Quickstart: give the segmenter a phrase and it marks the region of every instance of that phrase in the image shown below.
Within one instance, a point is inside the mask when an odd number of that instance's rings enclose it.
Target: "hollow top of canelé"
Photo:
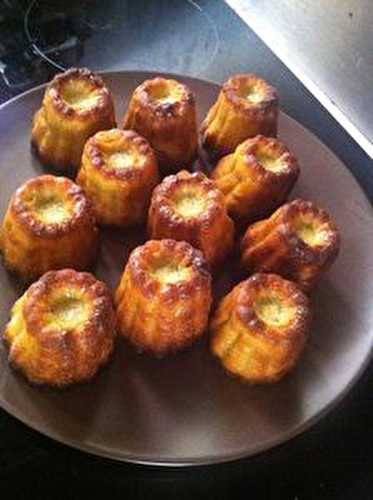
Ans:
[[[243,325],[251,331],[262,332],[270,335],[281,336],[290,336],[306,326],[310,320],[311,316],[309,301],[299,287],[294,283],[274,274],[264,273],[257,273],[238,285],[236,298],[235,309]]]
[[[235,154],[237,157],[243,160],[244,164],[250,165],[251,168],[255,167],[259,171],[275,177],[291,174],[298,176],[300,170],[297,160],[284,143],[275,138],[265,137],[261,135],[246,140],[237,147]]]
[[[132,130],[110,129],[112,130],[101,131],[97,133],[87,141],[83,154],[84,158],[88,158],[90,165],[99,170],[106,175],[121,178],[127,178],[138,174],[146,165],[151,164],[157,165],[157,161],[154,153],[147,140]]]
[[[213,182],[200,172],[191,173],[184,170],[174,175],[168,176],[155,188],[152,199],[152,206],[158,208],[163,216],[168,219],[176,222],[189,223],[196,223],[204,221],[216,216],[220,212],[226,212],[226,209],[223,195],[215,186]]]
[[[82,189],[68,178],[49,175],[43,175],[26,181],[14,194],[10,203],[9,209],[18,222],[22,223],[29,231],[34,233],[39,236],[52,237],[74,229],[80,224],[87,223],[94,225],[95,221],[91,210],[91,206]]]
[[[161,240],[150,240],[143,245],[135,249],[131,254],[126,267],[134,283],[140,287],[145,294],[158,292],[161,293],[171,291],[177,295],[185,293],[192,293],[199,288],[210,286],[210,277],[207,264],[200,251],[196,249],[186,242],[180,242],[169,239]]]
[[[86,68],[72,68],[62,73],[55,76],[48,86],[46,92],[46,96],[50,99],[57,110],[66,116],[83,117],[106,111],[113,115],[113,107],[111,94],[100,76],[96,75]]]
[[[286,204],[279,209],[279,214],[289,231],[305,246],[318,252],[334,251],[338,252],[340,239],[339,232],[335,222],[326,211],[312,202],[300,199],[296,199]]]
[[[135,100],[139,100],[142,104],[151,108],[155,111],[162,114],[168,114],[171,116],[175,113],[183,112],[185,110],[190,106],[194,106],[195,100],[193,93],[185,84],[172,79],[167,79],[160,77],[156,77],[156,78],[144,81],[134,92],[133,97]]]
[[[278,101],[278,96],[277,91],[273,86],[269,85],[266,81],[254,74],[250,73],[251,74],[238,74],[231,77],[224,83],[222,91],[229,100],[234,104],[238,105],[244,109],[259,109],[277,105]]]
[[[45,274],[26,291],[23,309],[23,313],[27,326],[28,332],[44,343],[46,330],[56,338],[60,336],[63,343],[63,335],[68,331],[77,333],[83,329],[89,329],[92,335],[99,329],[98,336],[102,335],[102,326],[101,322],[111,324],[111,334],[114,326],[112,303],[110,293],[105,284],[99,281],[90,273],[80,272],[70,269],[66,269],[58,271],[51,271]]]

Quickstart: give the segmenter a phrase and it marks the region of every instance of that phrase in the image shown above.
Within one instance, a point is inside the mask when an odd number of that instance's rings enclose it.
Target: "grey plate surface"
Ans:
[[[300,179],[292,197],[299,196],[318,202],[333,214],[341,230],[342,248],[338,261],[313,292],[314,320],[310,340],[303,357],[294,373],[279,383],[270,387],[248,387],[227,376],[208,352],[206,339],[187,351],[162,360],[155,360],[138,354],[120,340],[112,363],[90,383],[62,392],[41,390],[31,387],[8,367],[6,348],[0,344],[0,406],[31,427],[61,442],[98,455],[131,462],[168,465],[194,465],[227,461],[256,454],[284,442],[305,430],[340,400],[360,375],[370,358],[373,336],[373,269],[371,255],[373,247],[373,226],[372,209],[362,190],[344,165],[314,136],[291,118],[281,113],[279,134],[299,158],[302,170]],[[29,143],[31,120],[41,101],[44,89],[40,86],[0,107],[0,215],[4,214],[11,193],[26,179],[40,174],[44,171],[30,153]],[[101,255],[95,273],[114,289],[131,248],[145,239],[141,232],[119,233],[105,231]],[[151,74],[137,72],[105,73],[104,78],[115,96],[117,117],[120,123],[130,95],[135,87]],[[22,291],[21,286],[0,266],[0,330],[4,328],[12,304]],[[218,94],[218,85],[196,79],[178,77],[191,87],[197,96],[198,116],[200,121]],[[229,262],[215,280],[215,291],[219,296],[231,287]]]

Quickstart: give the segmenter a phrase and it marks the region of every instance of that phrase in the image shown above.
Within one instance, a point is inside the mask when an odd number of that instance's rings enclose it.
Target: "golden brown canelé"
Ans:
[[[285,145],[279,140],[258,135],[254,138],[246,140],[237,147],[235,152],[224,157],[219,161],[211,176],[216,185],[223,192],[229,215],[238,222],[251,223],[261,218],[268,216],[285,201],[298,178],[300,170],[296,159]]]
[[[70,267],[80,270],[87,268],[94,260],[98,245],[98,232],[90,203],[80,187],[67,178],[48,175],[44,175],[32,179],[24,183],[12,196],[3,221],[0,234],[0,247],[6,267],[14,271],[25,280],[30,280],[39,276],[48,270]]]
[[[227,372],[240,378],[244,381],[251,383],[270,383],[278,381],[294,367],[299,358],[307,339],[311,318],[311,311],[308,299],[296,284],[273,274],[258,273],[237,285],[230,293],[223,298],[214,314],[210,323],[211,341],[211,350],[218,358]]]
[[[126,130],[113,129],[97,133],[87,141],[83,151],[82,162],[76,181],[83,188],[86,195],[90,200],[98,223],[106,225],[125,226],[143,222],[146,218],[152,190],[159,181],[157,161],[156,157],[148,142],[134,131]]]
[[[36,113],[33,120],[31,142],[43,164],[65,171],[72,167],[77,169],[80,164],[83,147],[88,138],[98,131],[115,127],[115,117],[112,96],[102,79],[87,69],[78,69],[74,68],[54,77],[46,89],[41,107]]]
[[[276,89],[254,74],[240,74],[231,77],[223,86],[216,102],[211,108],[201,126],[201,143],[211,159],[216,159],[233,152],[238,145],[248,138],[261,134],[265,136],[277,136],[278,98]]]
[[[249,272],[273,272],[298,283],[306,291],[310,289],[319,278],[321,274],[329,268],[335,260],[338,254],[340,245],[340,237],[336,224],[326,211],[311,202],[297,199],[282,206],[269,218],[249,226],[241,242],[241,263],[243,268]]]
[[[202,251],[209,264],[214,266],[222,261],[232,249],[234,233],[234,225],[227,213],[223,196],[210,180],[202,172],[191,173],[182,170],[178,174],[166,177],[155,189],[152,196],[148,219],[148,236],[153,239],[172,238],[179,241],[185,240]]]
[[[211,279],[206,262],[201,253],[186,242],[180,242],[167,240],[151,240],[134,250],[130,256],[115,294],[115,301],[120,333],[141,350],[148,351],[158,356],[179,350],[190,344],[202,335],[207,325],[211,301]]]
[[[136,88],[131,98],[124,120],[123,128],[134,130],[147,139],[156,152],[160,168],[163,173],[170,173],[178,171],[182,167],[192,164],[197,152],[197,132],[195,99],[193,94],[187,86],[175,80],[166,79],[158,77],[151,80],[144,81],[140,86]]]
[[[92,378],[100,367],[107,362],[113,350],[115,335],[116,320],[110,291],[104,283],[97,280],[92,274],[77,272],[71,269],[47,272],[36,282],[17,300],[12,309],[10,320],[7,324],[3,338],[9,349],[9,361],[12,366],[24,374],[31,383],[59,387],[64,387],[74,383],[86,381]]]

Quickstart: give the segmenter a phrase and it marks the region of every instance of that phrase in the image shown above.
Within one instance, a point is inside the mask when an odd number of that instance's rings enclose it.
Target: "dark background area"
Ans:
[[[335,152],[353,173],[371,200],[373,196],[372,162],[348,135],[243,22],[221,1],[198,0],[197,5],[185,0],[121,2],[117,1],[37,2],[29,9],[27,26],[24,19],[30,1],[0,1],[0,77],[0,101],[4,102],[28,88],[47,80],[61,67],[73,65],[88,66],[95,70],[116,69],[142,69],[183,73],[220,82],[233,73],[253,71],[257,73],[279,88],[282,109],[312,131]],[[148,467],[117,463],[87,455],[59,444],[29,429],[0,409],[0,496],[6,499],[5,492],[9,491],[13,498],[53,498],[76,499],[90,495],[147,499],[156,497],[184,499],[195,498],[222,499],[228,498],[309,499],[372,499],[373,492],[373,367],[369,366],[360,380],[341,403],[309,431],[285,444],[257,457],[227,464],[185,469]]]

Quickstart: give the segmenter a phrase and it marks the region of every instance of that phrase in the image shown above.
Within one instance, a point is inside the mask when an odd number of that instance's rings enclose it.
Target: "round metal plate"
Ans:
[[[137,353],[123,341],[119,340],[113,362],[89,383],[61,392],[33,388],[8,367],[6,347],[0,346],[0,406],[31,427],[59,441],[92,453],[120,460],[163,465],[193,465],[226,461],[258,453],[285,441],[305,430],[341,399],[362,372],[370,357],[373,335],[372,323],[373,271],[371,255],[373,244],[373,222],[371,206],[357,183],[344,165],[318,139],[288,116],[280,114],[279,134],[299,158],[302,170],[300,179],[291,197],[299,196],[318,202],[333,214],[341,230],[342,248],[338,261],[313,292],[314,318],[310,341],[297,369],[280,383],[269,387],[248,387],[228,377],[208,352],[206,339],[187,351],[162,360],[155,360]],[[39,86],[0,107],[0,213],[4,214],[11,193],[25,180],[44,171],[31,154],[29,144],[32,115],[40,105],[44,88]],[[104,231],[102,250],[95,274],[114,288],[131,248],[146,238],[139,230],[128,232]],[[104,77],[115,97],[118,123],[120,123],[130,95],[136,86],[151,75],[147,72],[105,73]],[[21,286],[0,266],[0,329],[4,328],[12,304],[22,291]],[[196,92],[199,121],[217,96],[218,86],[209,82],[177,76]],[[232,286],[229,261],[215,279],[215,293],[220,296]]]

